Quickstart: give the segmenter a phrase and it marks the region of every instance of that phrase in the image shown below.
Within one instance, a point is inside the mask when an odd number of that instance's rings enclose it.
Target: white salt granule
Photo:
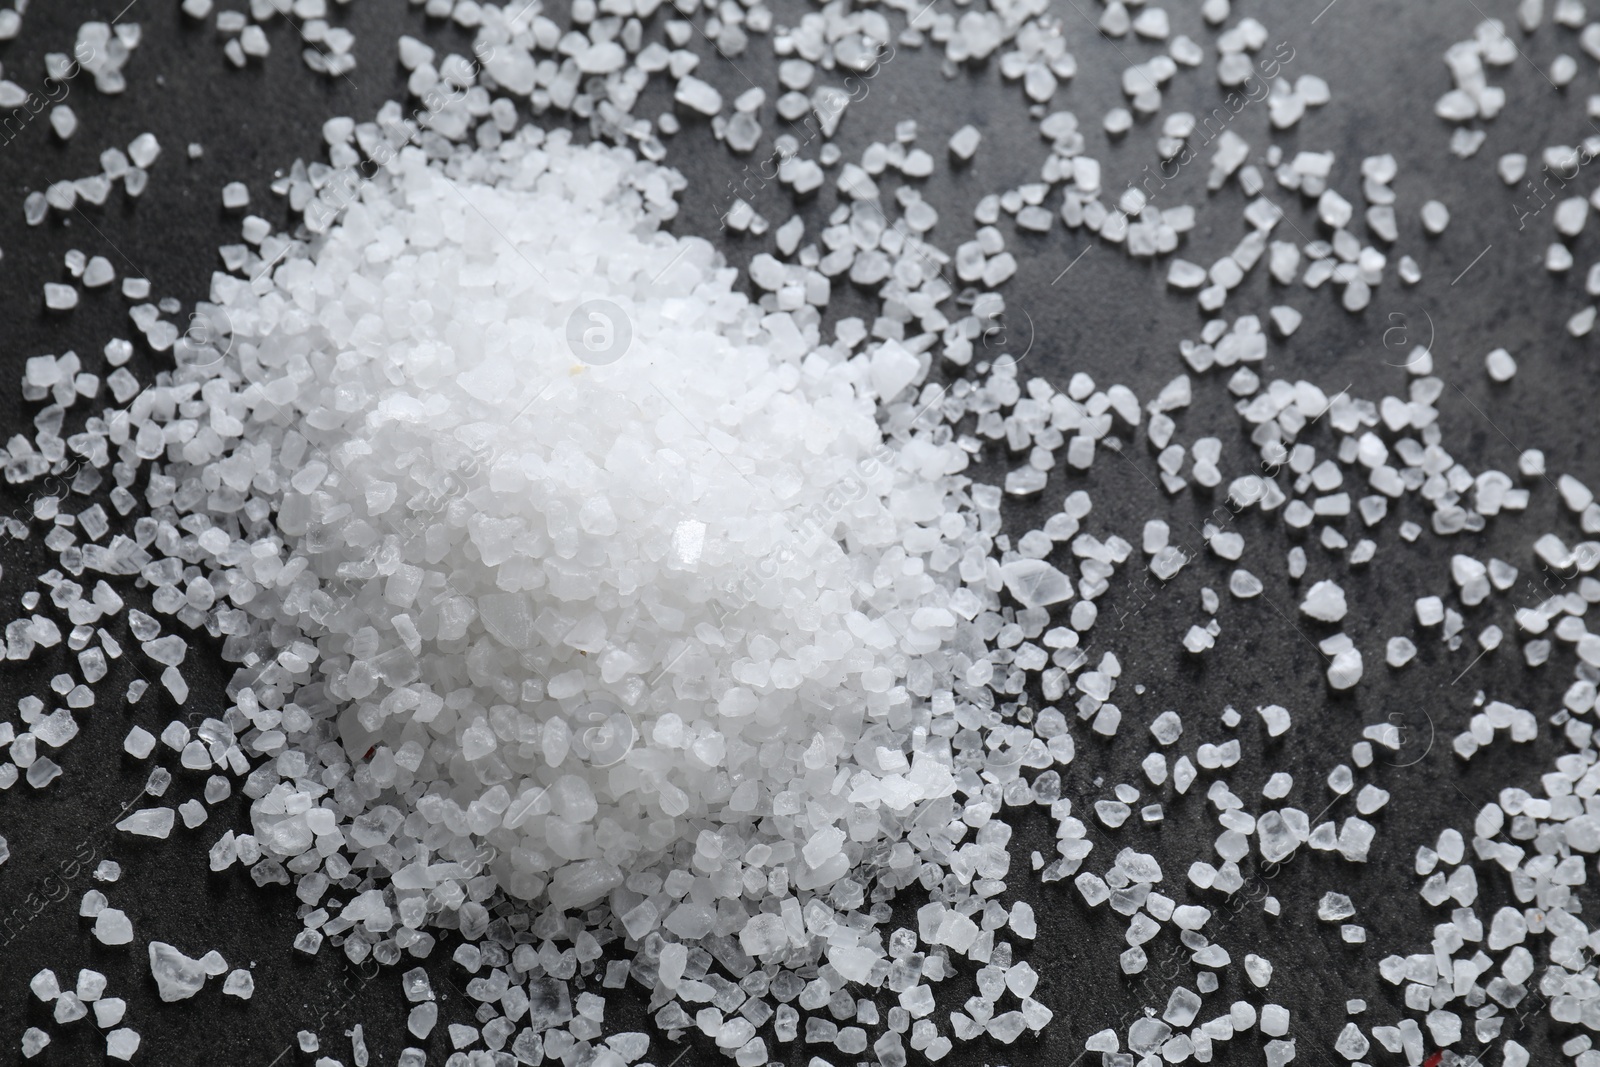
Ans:
[[[171,808],[157,807],[134,812],[116,824],[117,829],[137,835],[159,838],[166,838],[170,834],[175,822],[175,812]]]
[[[961,159],[966,160],[970,159],[975,155],[981,140],[981,133],[977,128],[969,124],[956,131],[950,138],[948,146],[952,154]]]
[[[151,974],[156,982],[161,999],[166,1003],[193,997],[203,987],[207,973],[201,962],[188,957],[172,946],[161,941],[151,941],[148,947]]]
[[[1330,580],[1323,580],[1313,584],[1300,605],[1301,611],[1308,616],[1324,622],[1337,622],[1344,618],[1347,611],[1346,598],[1343,590],[1337,583]]]
[[[141,1041],[140,1033],[129,1028],[119,1028],[108,1032],[106,1039],[107,1056],[111,1058],[126,1061],[131,1060],[139,1048]]]
[[[1416,646],[1411,640],[1403,636],[1390,637],[1386,647],[1386,660],[1389,666],[1397,668],[1405,665],[1413,659],[1416,653]]]
[[[36,1056],[50,1044],[51,1039],[48,1033],[36,1027],[30,1026],[23,1032],[20,1045],[23,1056],[30,1059]]]
[[[94,935],[103,945],[121,945],[131,943],[133,935],[132,926],[125,913],[118,909],[104,908],[95,918],[93,929]]]
[[[102,1029],[114,1027],[123,1020],[126,1009],[125,1001],[120,998],[110,997],[102,997],[94,1002],[92,1006],[96,1025]]]
[[[717,114],[723,106],[722,96],[713,86],[691,75],[685,75],[678,83],[675,93],[675,99],[683,105],[708,116]]]
[[[30,981],[29,988],[39,1000],[48,1003],[53,1002],[60,994],[61,988],[54,972],[47,967],[37,972]]]
[[[49,119],[52,129],[60,139],[67,140],[71,138],[78,128],[78,120],[74,112],[69,106],[62,104],[51,108]]]
[[[1513,357],[1503,348],[1496,348],[1487,355],[1485,362],[1486,368],[1489,375],[1495,382],[1507,382],[1516,374],[1517,364]]]
[[[146,132],[137,137],[128,145],[127,154],[134,167],[147,171],[159,155],[161,150],[159,143],[153,134]]]
[[[1443,232],[1449,223],[1450,214],[1446,206],[1438,200],[1428,200],[1421,209],[1421,219],[1425,230],[1430,234],[1437,235]]]

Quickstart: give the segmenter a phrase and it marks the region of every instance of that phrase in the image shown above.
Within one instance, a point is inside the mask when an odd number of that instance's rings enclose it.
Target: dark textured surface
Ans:
[[[1269,773],[1289,769],[1298,783],[1287,801],[1315,814],[1334,799],[1322,782],[1370,722],[1403,725],[1405,746],[1359,775],[1394,792],[1367,866],[1304,851],[1277,871],[1251,872],[1235,905],[1217,902],[1211,933],[1236,959],[1200,1016],[1211,1019],[1237,996],[1291,1007],[1301,1063],[1331,1063],[1347,996],[1369,999],[1362,1026],[1395,1021],[1402,1005],[1375,972],[1381,955],[1425,950],[1438,913],[1417,898],[1411,855],[1446,825],[1460,826],[1505,783],[1533,786],[1559,748],[1553,731],[1516,751],[1502,741],[1465,767],[1447,751],[1480,689],[1548,717],[1570,677],[1570,657],[1530,671],[1511,646],[1478,662],[1415,632],[1410,599],[1446,587],[1451,552],[1499,556],[1525,568],[1517,588],[1499,597],[1498,621],[1545,595],[1528,547],[1540,531],[1580,536],[1550,485],[1537,485],[1527,515],[1493,520],[1485,534],[1404,545],[1397,521],[1427,516],[1408,500],[1377,531],[1377,560],[1357,569],[1255,512],[1231,519],[1249,542],[1243,563],[1267,582],[1262,599],[1231,601],[1226,566],[1203,551],[1199,525],[1227,508],[1203,489],[1169,499],[1157,486],[1154,450],[1141,434],[1084,476],[1053,477],[1047,500],[1083,486],[1097,501],[1085,529],[1138,542],[1143,518],[1162,513],[1196,561],[1163,590],[1139,568],[1112,583],[1090,646],[1122,658],[1123,736],[1110,745],[1075,727],[1079,756],[1064,777],[1083,814],[1117,782],[1140,782],[1149,721],[1167,707],[1185,714],[1184,749],[1238,735],[1245,756],[1225,777],[1252,808]],[[1306,314],[1292,345],[1273,340],[1262,377],[1301,378],[1375,400],[1406,388],[1405,352],[1433,337],[1446,448],[1471,469],[1513,470],[1519,448],[1543,447],[1551,467],[1600,485],[1590,428],[1596,372],[1590,342],[1567,337],[1560,325],[1579,306],[1590,238],[1577,239],[1572,277],[1552,280],[1538,265],[1551,234],[1549,211],[1518,228],[1530,202],[1493,178],[1494,158],[1589,134],[1580,88],[1559,95],[1533,67],[1577,46],[1570,32],[1547,26],[1520,43],[1526,57],[1490,77],[1511,99],[1475,160],[1453,159],[1431,103],[1449,85],[1440,54],[1487,13],[1510,19],[1509,4],[1338,2],[1239,6],[1294,51],[1285,72],[1325,76],[1335,99],[1274,139],[1286,149],[1335,150],[1333,185],[1358,204],[1360,156],[1390,150],[1399,158],[1400,251],[1416,255],[1427,278],[1408,290],[1389,274],[1363,315],[1347,315],[1329,290],[1277,289],[1259,266],[1228,304],[1230,315],[1288,302]],[[0,827],[13,853],[0,875],[0,1063],[14,1062],[22,1028],[39,1024],[55,1038],[40,1063],[99,1063],[104,1047],[90,1020],[57,1027],[25,986],[46,965],[68,982],[85,965],[104,972],[144,1039],[138,1063],[309,1063],[289,1046],[297,1029],[317,1029],[329,1053],[349,1063],[348,1028],[364,1023],[374,1063],[392,1064],[405,1036],[398,974],[353,967],[329,947],[315,961],[291,952],[296,900],[285,888],[256,889],[243,870],[209,874],[205,850],[225,828],[248,822],[241,799],[218,805],[206,827],[155,843],[114,833],[109,826],[137,796],[150,767],[121,754],[127,728],[219,713],[229,668],[201,650],[184,665],[193,694],[179,710],[156,688],[135,708],[120,704],[138,654],[117,662],[78,738],[56,754],[66,773],[42,792],[20,784],[0,796]],[[347,79],[324,80],[304,68],[293,28],[272,26],[273,55],[240,72],[227,65],[215,34],[181,18],[172,0],[135,0],[122,17],[145,27],[121,98],[71,85],[81,129],[63,146],[41,116],[0,150],[0,427],[31,433],[33,406],[15,388],[24,357],[75,348],[94,371],[106,338],[131,333],[121,295],[102,289],[65,317],[43,311],[41,292],[74,246],[154,282],[154,297],[203,298],[219,245],[236,239],[237,219],[217,206],[224,182],[246,181],[256,211],[283,222],[285,209],[266,189],[274,171],[319,154],[321,121],[338,113],[363,119],[404,90],[393,39],[405,31],[467,51],[468,37],[392,0],[364,0],[336,13],[356,34],[359,65]],[[1009,239],[1022,268],[1007,288],[1007,346],[1060,385],[1076,369],[1150,397],[1183,368],[1175,347],[1203,321],[1192,300],[1166,291],[1164,271],[1109,248],[1057,229]],[[900,49],[847,111],[837,140],[849,159],[911,116],[941,168],[923,189],[942,216],[933,238],[949,252],[970,235],[976,197],[1032,179],[1046,154],[1019,88],[989,64],[947,79],[931,50]],[[1195,970],[1169,930],[1151,944],[1151,971],[1133,980],[1117,972],[1123,918],[1083,908],[1069,882],[1043,886],[1025,870],[1030,849],[1052,853],[1048,818],[1019,818],[1010,890],[1039,910],[1041,937],[1031,956],[1056,1024],[1012,1047],[957,1046],[952,1065],[1072,1063],[1088,1034],[1155,1007]],[[1154,53],[1151,44],[1098,40],[1076,0],[1057,5],[1081,71],[1053,103],[1079,112],[1111,189],[1154,160],[1149,122],[1108,148],[1097,119],[1117,103],[1120,68]],[[25,228],[21,197],[55,179],[95,173],[98,152],[149,128],[164,145],[146,196]],[[1366,653],[1367,679],[1352,693],[1330,694],[1315,643],[1332,630],[1299,617],[1283,554],[1303,539],[1312,560],[1305,580],[1337,576],[1353,604],[1344,628]],[[1093,834],[1090,868],[1102,871],[1124,844],[1155,853],[1166,865],[1168,892],[1218,834],[1203,778],[1185,799],[1145,788],[1168,805],[1165,824]],[[744,167],[690,118],[667,158],[691,178],[677,232],[712,234]],[[220,979],[183,1005],[160,1005],[142,950],[150,938],[254,967],[257,994],[248,1004],[220,995]],[[117,16],[120,5],[37,0],[18,40],[0,47],[7,78],[38,88],[45,51],[69,51],[79,21]],[[1240,191],[1203,192],[1208,150],[1161,195],[1202,207],[1180,255],[1206,264],[1243,234]],[[1219,376],[1197,380],[1195,405],[1178,416],[1178,441],[1219,435],[1229,476],[1255,462]],[[1173,22],[1207,47],[1207,64],[1177,76],[1166,103],[1204,113],[1219,103],[1209,34],[1186,3]],[[72,663],[64,646],[0,668],[0,719]],[[733,65],[708,57],[700,73],[730,95],[775,80],[769,42],[761,37]],[[133,918],[135,944],[109,949],[93,941],[77,902],[93,886]],[[13,605],[50,558],[38,541],[0,543],[4,604]],[[1177,647],[1207,585],[1223,593],[1219,648],[1197,661]],[[428,966],[444,1004],[429,1063],[447,1055],[444,1021],[465,1020],[464,974],[446,963],[448,940]],[[1506,1029],[1548,1064],[1566,1036],[1534,996]],[[1354,898],[1370,942],[1352,947],[1314,918],[1317,898],[1334,887]],[[986,133],[978,159],[947,170],[944,140],[967,121]],[[1415,213],[1430,194],[1447,201],[1455,218],[1443,237],[1425,238]],[[1509,386],[1489,382],[1481,358],[1497,344],[1512,349],[1523,369]],[[1266,995],[1247,987],[1239,963],[1249,950],[1273,959],[1278,973]],[[1417,635],[1418,661],[1402,673],[1381,665],[1385,637]],[[641,1026],[643,995],[610,995],[607,1031]],[[1259,159],[1267,144],[1265,106],[1251,104],[1233,123]],[[1251,708],[1276,701],[1295,712],[1294,730],[1269,741]],[[655,1039],[649,1060],[717,1063],[715,1050]],[[1217,1063],[1260,1063],[1261,1038],[1253,1033],[1218,1048]],[[788,194],[774,183],[753,198],[775,225],[788,216]],[[1291,192],[1273,191],[1293,227],[1312,235],[1316,221]],[[724,234],[718,241],[740,265],[772,240]],[[0,505],[22,514],[42,488],[3,485]],[[784,1048],[785,1063],[847,1059],[826,1047]],[[205,776],[177,770],[169,801],[198,795]],[[969,994],[970,977],[945,981],[940,1018]],[[835,202],[828,188],[804,208],[812,235]],[[123,864],[120,883],[98,886],[89,873],[106,856]],[[1505,902],[1506,881],[1485,876],[1482,915]],[[1246,713],[1237,732],[1223,729],[1218,715],[1230,702]],[[1015,534],[1055,507],[1017,508]],[[654,85],[636,113],[657,114],[667,99]],[[141,350],[131,366],[147,381],[160,362]],[[1258,900],[1270,891],[1284,904],[1280,918],[1265,916]],[[1467,614],[1469,635],[1489,620],[1488,608]],[[1329,818],[1352,813],[1348,798],[1331,805]],[[1327,451],[1326,429],[1305,438]],[[778,3],[780,23],[801,5]]]

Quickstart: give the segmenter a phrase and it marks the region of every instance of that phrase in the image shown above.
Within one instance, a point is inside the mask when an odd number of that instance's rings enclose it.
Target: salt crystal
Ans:
[[[147,132],[141,134],[130,143],[127,150],[128,156],[136,167],[147,170],[160,153],[160,146],[153,134]]]
[[[172,830],[175,820],[175,812],[169,807],[155,807],[134,812],[116,824],[119,830],[138,835],[159,838],[166,838]]]
[[[52,1002],[61,994],[61,989],[55,974],[48,967],[37,972],[30,981],[29,988],[39,1000],[46,1002]]]
[[[1386,648],[1386,660],[1389,666],[1397,668],[1405,665],[1413,659],[1416,653],[1416,645],[1403,635],[1389,638]]]
[[[1423,226],[1428,233],[1435,235],[1442,233],[1449,223],[1450,215],[1445,205],[1437,200],[1428,200],[1422,207],[1421,215]]]
[[[50,1035],[38,1028],[30,1026],[23,1033],[21,1040],[21,1050],[24,1057],[30,1059],[38,1055],[51,1041]]]
[[[1497,382],[1507,382],[1515,375],[1517,367],[1516,362],[1504,348],[1496,348],[1486,358],[1486,367],[1490,377]]]
[[[171,945],[158,941],[152,941],[149,945],[149,954],[151,973],[157,984],[162,1001],[170,1002],[191,998],[203,987],[207,973],[199,961],[187,957]]]
[[[104,908],[95,918],[93,929],[94,935],[103,945],[121,945],[131,943],[133,936],[132,924],[122,910],[111,908]]]
[[[705,115],[713,115],[720,111],[723,103],[721,94],[709,84],[691,75],[685,75],[678,83],[675,93],[675,99],[680,103]]]
[[[106,1053],[108,1057],[125,1061],[131,1060],[141,1044],[141,1037],[138,1032],[128,1028],[118,1028],[108,1033],[106,1039]]]
[[[52,310],[70,310],[76,307],[79,301],[78,293],[72,286],[54,283],[47,283],[44,288],[45,306]]]
[[[123,1020],[126,1008],[125,1002],[120,998],[109,998],[103,997],[93,1002],[93,1008],[96,1025],[102,1029],[111,1028]]]

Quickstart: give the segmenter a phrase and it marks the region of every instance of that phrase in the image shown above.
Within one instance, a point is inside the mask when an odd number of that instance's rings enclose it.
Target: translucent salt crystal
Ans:
[[[1175,710],[1165,710],[1151,722],[1150,731],[1157,742],[1163,745],[1169,745],[1174,743],[1182,736],[1183,726],[1181,717]]]
[[[52,1002],[61,994],[61,988],[53,970],[45,968],[36,973],[30,981],[29,988],[39,1000],[46,1002]]]
[[[30,1026],[23,1032],[21,1040],[21,1050],[24,1057],[30,1059],[38,1055],[50,1044],[51,1040],[49,1034],[39,1028]]]
[[[1047,485],[1048,477],[1045,471],[1029,466],[1008,472],[1005,481],[1005,489],[1009,494],[1021,496],[1041,491]]]
[[[1389,792],[1369,783],[1362,787],[1357,796],[1357,809],[1363,815],[1370,815],[1384,807],[1389,801]]]
[[[741,945],[748,954],[759,955],[780,949],[788,944],[788,935],[784,928],[781,917],[773,914],[756,915],[748,920],[740,934]]]
[[[125,1014],[126,1004],[121,998],[109,998],[103,997],[94,1001],[93,1006],[96,1025],[102,1029],[110,1028],[121,1022]]]
[[[116,272],[109,260],[102,256],[94,256],[89,261],[84,271],[83,278],[84,285],[88,288],[98,288],[108,285],[115,280]]]
[[[108,1057],[125,1061],[131,1060],[141,1044],[141,1035],[131,1028],[117,1028],[106,1035],[106,1053]]]
[[[1242,569],[1237,569],[1230,574],[1229,585],[1230,593],[1237,598],[1248,599],[1260,595],[1264,587],[1260,580],[1249,571]]]
[[[1163,1020],[1176,1027],[1186,1027],[1194,1021],[1202,1004],[1201,998],[1191,990],[1180,986],[1171,991],[1166,1008],[1162,1015]]]
[[[135,166],[145,170],[154,162],[161,150],[159,143],[153,134],[146,132],[137,137],[128,145],[127,154]]]
[[[1025,607],[1041,607],[1060,602],[1071,598],[1073,594],[1072,583],[1062,572],[1043,560],[1021,559],[1001,566],[1001,577],[1008,591]]]
[[[1120,801],[1108,800],[1096,801],[1094,806],[1097,818],[1106,826],[1110,828],[1120,827],[1128,818],[1131,814],[1130,806]]]
[[[676,101],[704,115],[714,115],[720,111],[723,103],[721,94],[709,84],[691,75],[686,75],[679,80],[674,94]]]
[[[989,1035],[1004,1044],[1011,1044],[1023,1033],[1028,1024],[1020,1012],[1010,1011],[990,1019],[985,1028]]]
[[[130,943],[133,938],[133,927],[125,913],[116,908],[104,908],[95,918],[93,933],[97,940],[106,945],[121,945]]]
[[[170,833],[174,820],[174,813],[171,808],[159,807],[135,812],[117,824],[118,829],[138,835],[165,838]]]
[[[203,804],[197,800],[192,798],[179,805],[178,812],[186,828],[193,829],[206,822],[208,814]]]
[[[185,768],[191,770],[204,770],[212,767],[212,758],[204,743],[197,739],[188,742],[183,748],[180,758],[181,765]]]
[[[1292,724],[1291,714],[1285,709],[1278,705],[1268,705],[1256,709],[1267,728],[1269,735],[1275,737],[1280,736],[1288,730]]]
[[[70,310],[76,307],[79,301],[78,293],[72,286],[54,283],[46,283],[44,287],[45,306],[52,310]]]
[[[88,1009],[77,996],[74,992],[63,992],[55,1002],[53,1016],[54,1020],[59,1024],[71,1023],[85,1017],[88,1013]]]
[[[438,1016],[438,1006],[432,1002],[426,1002],[417,1005],[410,1010],[407,1020],[407,1027],[409,1032],[419,1039],[425,1039],[431,1034],[437,1022]]]
[[[1389,666],[1397,668],[1406,665],[1416,656],[1416,645],[1403,635],[1389,638],[1386,648],[1386,660]]]
[[[1446,206],[1439,201],[1430,199],[1422,206],[1421,215],[1423,226],[1428,233],[1436,235],[1442,233],[1449,223],[1450,214]]]
[[[171,666],[181,665],[186,655],[187,643],[177,635],[168,636],[143,642],[141,647],[145,654],[158,663]]]
[[[231,210],[237,210],[248,206],[250,199],[249,188],[240,182],[231,182],[224,185],[221,196],[224,208]]]
[[[80,1001],[91,1004],[100,999],[106,989],[108,980],[104,974],[86,968],[79,971],[76,986],[76,994]]]
[[[1327,622],[1337,622],[1344,618],[1347,610],[1344,592],[1338,584],[1330,580],[1323,580],[1313,584],[1300,605],[1301,611],[1310,617]]]
[[[1522,943],[1528,935],[1528,925],[1522,913],[1515,908],[1503,907],[1497,911],[1492,920],[1487,943],[1491,950],[1500,951]]]
[[[61,104],[50,109],[50,125],[58,137],[65,141],[78,131],[78,118],[66,104]]]
[[[26,779],[32,788],[39,789],[47,785],[62,773],[60,766],[47,757],[39,756],[32,765],[27,768]]]
[[[1507,382],[1516,374],[1517,366],[1515,359],[1503,348],[1495,348],[1486,358],[1485,365],[1489,375],[1495,382]]]
[[[1348,896],[1335,892],[1329,891],[1318,903],[1318,918],[1325,922],[1336,922],[1350,917],[1355,914],[1355,910]]]
[[[964,160],[971,159],[977,151],[981,138],[981,133],[977,128],[969,124],[962,127],[951,136],[948,147],[951,153]]]
[[[161,999],[166,1003],[190,998],[203,987],[206,976],[206,972],[200,961],[189,958],[172,946],[161,941],[152,941],[149,945],[149,957],[152,976],[156,982]]]
[[[186,703],[189,691],[187,683],[176,667],[169,666],[164,669],[161,675],[161,682],[175,701],[180,704]]]
[[[1339,690],[1348,689],[1358,683],[1363,675],[1363,659],[1358,649],[1348,648],[1335,654],[1327,669],[1327,675],[1330,686]]]
[[[1167,546],[1155,554],[1150,563],[1150,569],[1155,576],[1163,581],[1170,580],[1180,571],[1187,561],[1185,554],[1175,546]]]

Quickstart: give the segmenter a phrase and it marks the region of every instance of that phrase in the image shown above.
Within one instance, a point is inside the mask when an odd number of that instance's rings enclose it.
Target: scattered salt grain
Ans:
[[[108,1033],[106,1039],[106,1046],[107,1056],[111,1058],[126,1061],[131,1060],[139,1048],[141,1041],[140,1033],[129,1028],[118,1028]]]
[[[1430,234],[1437,235],[1443,232],[1449,223],[1450,215],[1446,206],[1438,200],[1429,200],[1422,206],[1421,217],[1424,228]]]
[[[1507,382],[1515,375],[1517,368],[1516,360],[1503,348],[1496,348],[1486,356],[1486,368],[1489,375],[1496,382]]]
[[[102,944],[114,946],[128,944],[133,940],[133,927],[125,913],[118,909],[104,908],[95,918],[93,929],[94,935]]]
[[[975,155],[981,140],[981,133],[977,128],[969,124],[956,131],[950,138],[948,147],[951,153],[963,160],[969,160]]]
[[[155,807],[134,812],[116,824],[118,829],[131,834],[165,839],[170,834],[175,822],[175,812],[169,807]]]
[[[44,295],[46,308],[59,311],[70,310],[78,305],[79,297],[76,289],[69,285],[54,283],[47,283],[44,287]]]

